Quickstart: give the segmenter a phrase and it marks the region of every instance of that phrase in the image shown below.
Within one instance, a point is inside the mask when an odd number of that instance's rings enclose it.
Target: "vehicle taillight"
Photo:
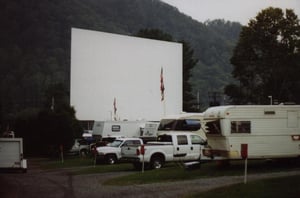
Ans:
[[[140,151],[138,147],[136,150],[136,154],[137,156],[140,155]]]
[[[141,145],[141,150],[140,152],[143,156],[145,154],[145,150],[144,145]]]

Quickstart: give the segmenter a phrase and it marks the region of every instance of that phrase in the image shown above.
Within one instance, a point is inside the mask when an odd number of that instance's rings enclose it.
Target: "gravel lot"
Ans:
[[[102,183],[107,179],[131,173],[125,172],[84,175],[72,175],[65,169],[46,171],[39,169],[38,164],[29,161],[29,168],[27,173],[0,173],[0,198],[42,198],[69,198],[78,197],[76,198],[86,197],[90,198],[97,197],[123,197],[127,198],[134,197],[148,198],[153,197],[157,198],[182,197],[191,192],[196,192],[205,191],[222,186],[226,186],[238,183],[242,183],[244,180],[244,176],[228,176],[224,177],[200,179],[178,182],[149,184],[125,186],[103,186]],[[294,171],[290,172],[284,172],[263,174],[251,175],[248,176],[248,181],[266,178],[277,177],[300,174],[300,171]]]

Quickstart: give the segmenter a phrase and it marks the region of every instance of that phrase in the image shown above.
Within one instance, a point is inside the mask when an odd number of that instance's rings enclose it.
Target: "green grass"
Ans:
[[[67,157],[69,158],[65,158],[63,162],[59,159],[55,160],[51,159],[46,159],[40,160],[40,164],[43,169],[53,169],[66,168],[79,167],[88,166],[92,166],[94,165],[94,161],[92,158],[86,157],[88,158],[74,157]]]
[[[53,160],[41,159],[37,161],[43,169],[58,169],[65,168],[73,174],[93,174],[111,172],[135,171],[131,174],[115,178],[108,180],[103,184],[108,185],[127,185],[179,181],[203,178],[236,175],[244,175],[244,161],[231,161],[230,166],[218,166],[215,162],[203,163],[200,168],[189,170],[185,169],[182,164],[176,163],[168,163],[164,168],[157,170],[147,170],[144,172],[134,170],[132,165],[124,163],[113,165],[103,165],[103,164],[94,166],[94,162],[93,158],[67,157],[63,163],[59,160]],[[246,184],[239,184],[216,189],[207,192],[199,193],[192,193],[185,197],[187,198],[201,197],[206,198],[214,197],[212,198],[222,198],[241,197],[245,198],[260,197],[284,197],[288,198],[293,197],[299,197],[300,193],[300,175],[295,176],[283,177],[249,182]],[[263,160],[248,160],[248,174],[275,172],[285,171],[300,170],[300,161],[298,158],[293,160],[284,160],[267,162]]]
[[[136,171],[131,174],[111,179],[105,182],[105,185],[125,185],[142,184],[162,182],[168,182],[194,179],[212,177],[216,177],[234,175],[244,175],[244,161],[231,161],[230,166],[218,166],[216,162],[203,163],[200,168],[197,168],[193,170],[186,170],[180,163],[167,163],[165,168],[157,170],[147,170],[143,173],[139,171],[134,170],[132,165],[124,163],[113,165],[105,165],[101,164],[95,166],[93,158],[85,157],[87,158],[74,157],[70,157],[65,159],[63,164],[60,160],[45,160],[40,163],[43,169],[56,169],[65,168],[69,169],[68,171],[75,175],[82,174],[98,174],[96,173]],[[248,160],[248,174],[261,173],[295,170],[300,170],[300,159],[296,160],[288,160],[267,162],[263,160]]]
[[[130,164],[122,164],[124,163],[112,165],[98,164],[94,165],[94,159],[89,157],[69,157],[65,159],[64,158],[63,164],[61,160],[50,160],[48,159],[40,160],[41,169],[42,168],[46,170],[63,169],[61,168],[69,169],[69,173],[70,172],[75,175],[84,174],[93,174],[110,172],[129,171],[133,171],[133,166]]]
[[[268,179],[250,182],[246,184],[239,184],[221,188],[216,189],[206,192],[201,193],[197,193],[186,196],[186,198],[199,198],[197,197],[206,198],[230,198],[234,197],[251,198],[255,197],[256,198],[264,198],[269,197],[271,198],[276,197],[294,198],[292,197],[298,198],[300,194],[300,175],[295,176],[284,177],[272,179]]]
[[[128,175],[115,178],[109,180],[104,183],[106,185],[123,185],[143,184],[161,182],[170,182],[175,181],[196,179],[200,178],[215,177],[225,176],[244,175],[244,161],[232,161],[230,166],[220,167],[214,162],[206,163],[201,165],[201,167],[193,170],[187,170],[175,163],[170,163],[167,167],[157,170],[148,170],[143,173],[141,171]],[[300,163],[291,162],[289,163],[285,161],[279,162],[268,162],[261,160],[254,161],[248,161],[248,174],[274,172],[294,170],[300,170]]]

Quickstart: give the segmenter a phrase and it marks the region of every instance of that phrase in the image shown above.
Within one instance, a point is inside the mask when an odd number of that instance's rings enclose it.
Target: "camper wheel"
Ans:
[[[116,163],[117,161],[117,159],[115,155],[111,154],[112,155],[108,155],[107,154],[106,159],[107,164],[111,164],[111,165]]]

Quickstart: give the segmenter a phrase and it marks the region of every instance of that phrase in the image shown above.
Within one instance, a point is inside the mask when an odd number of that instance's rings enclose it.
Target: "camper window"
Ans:
[[[183,120],[177,120],[175,127],[175,130],[178,131],[195,131],[199,130],[201,125],[200,124],[200,120],[194,119],[185,119]]]
[[[177,120],[171,119],[164,119],[160,121],[160,126],[159,124],[158,130],[167,130],[165,131],[171,130],[175,127],[172,127],[175,125],[176,121]]]
[[[206,125],[206,129],[208,134],[221,134],[220,124],[220,120],[215,120],[217,121],[207,122]]]
[[[231,121],[231,133],[251,133],[251,126],[250,121]]]
[[[121,126],[119,125],[112,125],[112,129],[111,127],[112,132],[120,132],[121,128]]]

